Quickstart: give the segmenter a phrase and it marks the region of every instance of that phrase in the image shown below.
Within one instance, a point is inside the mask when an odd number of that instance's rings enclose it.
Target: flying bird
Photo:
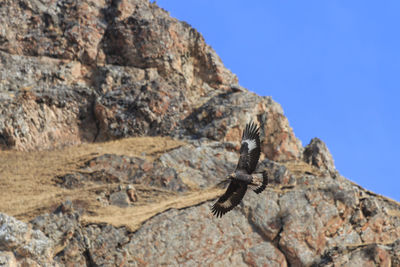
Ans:
[[[254,188],[253,191],[258,194],[262,192],[266,187],[268,183],[267,174],[268,173],[264,172],[262,182],[256,175],[252,175],[256,168],[260,155],[261,148],[260,144],[259,129],[255,123],[251,122],[246,125],[242,135],[242,138],[240,150],[240,157],[235,171],[229,175],[223,182],[230,181],[229,185],[226,191],[211,208],[212,213],[218,217],[220,217],[238,205],[243,198],[246,192],[248,187]]]

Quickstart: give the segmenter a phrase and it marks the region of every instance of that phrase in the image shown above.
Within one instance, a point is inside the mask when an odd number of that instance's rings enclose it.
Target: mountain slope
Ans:
[[[343,177],[336,171],[333,160],[325,144],[316,137],[305,148],[295,136],[281,107],[269,97],[261,97],[240,86],[235,75],[225,68],[217,55],[198,32],[189,25],[170,17],[166,11],[145,0],[91,1],[5,0],[0,5],[0,21],[3,26],[0,36],[0,190],[0,262],[13,266],[26,265],[132,266],[159,265],[225,265],[312,266],[363,265],[400,266],[400,204],[366,190]],[[258,171],[268,172],[269,185],[260,196],[249,192],[239,206],[218,220],[208,209],[224,189],[215,186],[236,166],[242,129],[252,119],[261,127],[262,153]]]

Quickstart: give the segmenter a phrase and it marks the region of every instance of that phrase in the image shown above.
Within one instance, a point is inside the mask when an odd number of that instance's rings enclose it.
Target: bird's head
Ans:
[[[236,173],[235,172],[231,172],[233,173],[229,174],[228,179],[233,179],[237,178]]]

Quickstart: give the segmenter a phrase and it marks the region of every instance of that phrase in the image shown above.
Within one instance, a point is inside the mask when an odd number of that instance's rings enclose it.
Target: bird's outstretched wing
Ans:
[[[260,155],[261,148],[259,134],[259,129],[255,123],[251,122],[251,123],[246,124],[242,137],[240,152],[240,156],[238,164],[235,170],[245,170],[250,175],[256,168]]]
[[[241,181],[235,180],[231,180],[231,181],[226,191],[217,201],[212,207],[211,209],[212,213],[218,217],[220,217],[238,205],[243,198],[246,192],[247,188],[247,183]]]

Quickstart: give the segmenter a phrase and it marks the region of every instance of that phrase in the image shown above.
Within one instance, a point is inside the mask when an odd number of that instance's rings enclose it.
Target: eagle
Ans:
[[[259,194],[265,189],[268,183],[268,179],[266,171],[262,175],[263,179],[262,180],[253,174],[256,168],[260,155],[261,148],[260,144],[259,129],[255,123],[251,122],[246,124],[245,128],[243,132],[240,150],[240,157],[236,168],[234,172],[228,175],[226,179],[222,183],[230,182],[226,191],[211,208],[212,213],[217,217],[221,217],[240,203],[246,192],[248,187],[251,187],[255,193]]]

